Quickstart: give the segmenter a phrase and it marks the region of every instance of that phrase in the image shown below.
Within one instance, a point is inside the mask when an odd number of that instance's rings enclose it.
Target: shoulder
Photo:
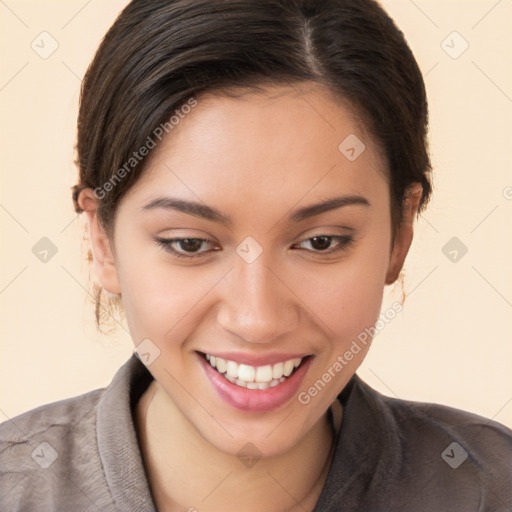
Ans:
[[[403,437],[402,441],[411,444],[418,445],[421,450],[423,445],[428,445],[430,441],[449,441],[460,444],[460,448],[456,446],[448,449],[442,456],[448,463],[453,450],[457,461],[450,462],[452,466],[458,462],[462,463],[465,455],[461,448],[465,449],[469,457],[477,459],[482,463],[492,457],[492,464],[512,464],[512,430],[497,422],[479,415],[451,407],[437,404],[417,402],[386,397],[382,397],[382,402],[390,412]]]
[[[380,395],[380,399],[392,425],[396,428],[397,439],[401,454],[401,476],[414,493],[421,495],[420,489],[435,496],[436,506],[442,504],[451,506],[450,510],[457,510],[461,507],[479,504],[493,510],[509,510],[512,505],[512,430],[497,422],[475,414],[443,405],[396,399]]]
[[[28,411],[0,424],[0,442],[3,448],[12,443],[16,444],[19,441],[36,436],[43,432],[57,428],[69,429],[78,424],[95,409],[97,403],[101,397],[104,389],[98,389],[82,395],[43,405]]]
[[[41,406],[6,421],[0,425],[0,452],[2,461],[0,472],[2,487],[2,494],[0,505],[10,510],[20,510],[51,509],[54,502],[65,503],[68,498],[70,504],[76,501],[81,502],[79,495],[97,497],[90,484],[104,480],[96,440],[96,419],[97,405],[105,390],[99,389],[79,396]],[[108,503],[108,496],[100,497],[98,501]],[[83,482],[90,482],[84,489]]]
[[[378,424],[380,429],[386,428],[391,431],[401,445],[420,450],[451,440],[469,448],[473,454],[488,459],[490,454],[496,453],[496,462],[512,463],[512,430],[501,423],[470,412],[439,404],[400,399],[386,396],[373,389],[355,374],[346,393],[346,398],[350,398],[356,407],[358,416],[362,412]]]
[[[426,512],[445,510],[452,512],[465,512],[472,510],[503,512],[512,510],[512,431],[504,425],[478,415],[442,405],[417,402],[384,396],[364,382],[355,374],[339,397],[344,407],[342,422],[331,473],[325,490],[327,510],[337,510],[342,503],[345,510],[364,510],[368,512],[380,512],[384,510]]]
[[[38,442],[45,442],[50,445],[52,441],[56,441],[61,448],[77,442],[77,438],[74,435],[77,431],[86,435],[94,430],[95,414],[97,404],[102,395],[103,390],[100,389],[75,397],[44,405],[28,411],[0,424],[0,446],[3,462],[1,471],[6,472],[10,462],[28,469],[33,466],[32,462],[18,456],[21,447],[24,454],[28,446],[36,448]]]

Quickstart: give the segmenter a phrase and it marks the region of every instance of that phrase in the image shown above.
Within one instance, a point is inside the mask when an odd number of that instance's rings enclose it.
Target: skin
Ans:
[[[144,175],[123,198],[116,213],[113,239],[108,238],[95,213],[97,201],[89,188],[79,198],[87,214],[96,275],[104,289],[121,296],[135,346],[148,337],[161,352],[148,368],[155,378],[137,405],[137,429],[152,492],[159,510],[235,510],[254,511],[313,510],[327,475],[332,438],[326,411],[363,361],[369,343],[305,406],[295,397],[277,409],[262,413],[240,411],[221,400],[202,371],[196,354],[229,351],[257,354],[298,352],[314,356],[299,391],[310,388],[367,326],[373,326],[379,315],[384,287],[397,279],[412,240],[413,224],[421,194],[421,185],[411,186],[403,211],[403,220],[392,241],[388,171],[377,146],[348,105],[317,84],[300,84],[232,98],[205,93],[198,97],[198,106],[151,152]],[[142,206],[163,195],[203,203],[231,217],[230,225],[165,208],[144,210]],[[195,259],[178,259],[156,243],[155,237],[207,238],[213,242],[202,246],[203,255]],[[288,219],[295,210],[341,195],[364,196],[370,205],[346,205],[294,223]],[[349,161],[337,148],[349,134],[356,134],[367,147],[355,161]],[[235,250],[250,235],[262,247],[262,254],[249,265]],[[324,254],[340,245],[334,238],[324,253],[310,239],[322,235],[352,236],[354,240],[340,251]],[[235,454],[250,441],[263,456],[253,467],[245,467]]]

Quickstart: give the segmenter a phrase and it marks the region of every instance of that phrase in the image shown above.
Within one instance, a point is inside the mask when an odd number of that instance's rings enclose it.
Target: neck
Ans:
[[[291,450],[274,457],[262,458],[254,464],[245,464],[235,455],[222,452],[203,438],[193,426],[181,413],[157,383],[153,381],[139,401],[136,410],[136,420],[142,454],[151,490],[157,509],[162,512],[189,511],[199,510],[203,512],[222,510],[226,512],[243,510],[247,512],[258,511],[278,512],[298,510],[313,510],[326,479],[332,453],[333,439],[332,429],[328,418],[325,414]]]

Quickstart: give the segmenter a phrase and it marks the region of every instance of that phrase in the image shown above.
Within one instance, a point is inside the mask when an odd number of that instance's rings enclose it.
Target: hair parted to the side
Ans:
[[[425,206],[431,194],[431,167],[427,144],[428,112],[426,95],[422,75],[403,34],[376,0],[133,0],[121,13],[102,41],[83,81],[78,121],[77,158],[79,181],[73,188],[75,211],[82,212],[76,199],[83,188],[102,188],[147,140],[149,136],[191,98],[205,91],[239,88],[262,90],[265,85],[292,85],[307,81],[322,84],[353,107],[385,155],[388,164],[393,228],[398,227],[408,187],[416,181],[423,186],[421,208]],[[142,175],[146,160],[142,159],[99,199],[97,217],[109,235],[113,236],[113,221],[120,200]],[[96,322],[101,328],[102,294],[96,290]]]

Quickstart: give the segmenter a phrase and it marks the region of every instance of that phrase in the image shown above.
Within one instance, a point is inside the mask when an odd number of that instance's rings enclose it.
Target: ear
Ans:
[[[99,200],[95,197],[92,189],[88,188],[81,191],[77,200],[80,207],[87,216],[88,231],[93,257],[94,272],[102,287],[109,292],[113,294],[121,294],[115,262],[114,252],[111,248],[110,242],[106,233],[98,218],[96,212]]]
[[[395,235],[385,282],[388,285],[394,283],[398,277],[402,268],[413,238],[413,226],[415,218],[418,212],[419,205],[422,195],[423,189],[421,183],[414,183],[407,189],[402,211],[402,218],[401,223],[398,227]]]

